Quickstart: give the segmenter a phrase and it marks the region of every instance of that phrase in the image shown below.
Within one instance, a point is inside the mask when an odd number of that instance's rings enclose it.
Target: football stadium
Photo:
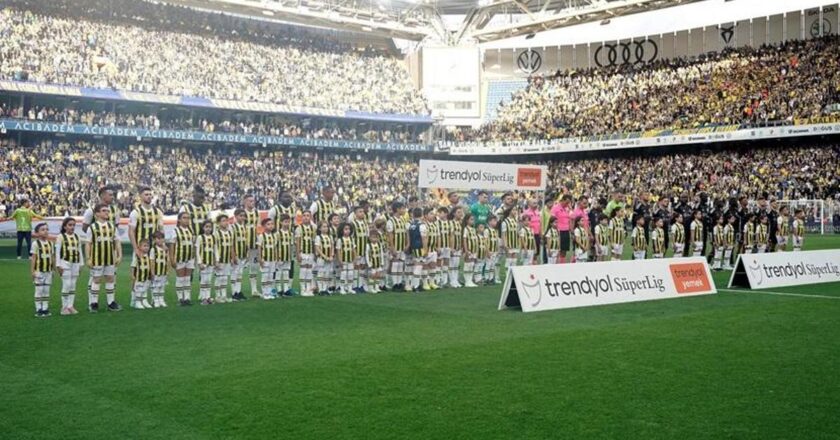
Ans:
[[[3,439],[373,439],[604,439],[839,439],[840,435],[840,4],[832,0],[0,0],[0,434]]]

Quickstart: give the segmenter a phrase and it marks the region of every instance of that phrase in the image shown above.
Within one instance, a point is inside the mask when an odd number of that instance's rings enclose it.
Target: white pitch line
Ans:
[[[755,290],[745,290],[723,289],[717,289],[721,291],[736,293],[754,293],[770,295],[789,296],[799,297],[814,298],[837,300],[840,300],[840,297],[833,296],[819,295],[803,294],[783,292],[778,292]]]

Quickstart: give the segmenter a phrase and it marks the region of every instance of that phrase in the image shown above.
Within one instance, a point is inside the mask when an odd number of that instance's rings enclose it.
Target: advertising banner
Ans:
[[[832,282],[840,282],[840,250],[821,250],[817,251],[786,252],[751,254],[740,254],[736,263],[735,269],[732,273],[728,286],[744,287],[752,289],[760,289]]]
[[[510,268],[500,299],[499,310],[510,307],[521,307],[522,312],[529,312],[684,297],[717,293],[706,258],[698,258],[659,259],[571,264],[521,266]]]
[[[540,165],[525,165],[493,163],[450,161],[428,160],[420,160],[419,178],[418,187],[423,188],[476,189],[505,191],[514,190],[545,190],[547,182],[547,167]]]

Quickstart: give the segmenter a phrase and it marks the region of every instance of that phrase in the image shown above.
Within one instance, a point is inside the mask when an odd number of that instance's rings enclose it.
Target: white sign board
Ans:
[[[543,165],[524,165],[497,163],[427,160],[420,160],[419,179],[418,184],[420,188],[477,189],[501,191],[518,190],[531,190],[542,191],[546,189],[548,168]]]
[[[840,282],[840,250],[818,250],[820,251],[786,252],[747,254],[740,254],[729,282],[729,287],[738,286],[753,289],[760,289],[832,282]]]
[[[520,306],[523,312],[528,312],[612,304],[701,295],[717,293],[706,258],[659,259],[573,264],[562,264],[513,267],[508,273],[499,304],[499,309]]]

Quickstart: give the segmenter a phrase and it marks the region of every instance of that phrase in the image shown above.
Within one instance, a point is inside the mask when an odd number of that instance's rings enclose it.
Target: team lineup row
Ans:
[[[129,218],[129,235],[133,248],[131,308],[139,309],[165,307],[164,294],[170,270],[175,270],[175,293],[180,305],[191,305],[193,271],[198,271],[200,304],[246,300],[242,290],[244,272],[248,270],[251,296],[269,299],[297,294],[292,288],[296,263],[301,296],[379,292],[385,290],[422,291],[448,287],[468,287],[501,282],[500,267],[563,262],[571,250],[574,262],[621,260],[627,238],[623,206],[611,211],[610,216],[600,214],[591,230],[581,217],[574,218],[571,232],[557,230],[555,217],[549,218],[544,234],[533,234],[529,217],[513,206],[480,220],[464,207],[413,208],[410,217],[404,204],[394,201],[389,215],[373,216],[361,205],[343,222],[329,200],[319,200],[295,222],[293,206],[285,213],[281,204],[263,220],[247,196],[243,208],[213,216],[210,207],[199,198],[192,203],[184,203],[168,236],[164,232],[162,211],[152,206],[152,189],[142,187],[139,201]],[[76,233],[76,220],[68,217],[63,222],[59,236],[51,237],[45,224],[36,225],[31,251],[31,270],[35,288],[36,316],[48,316],[53,271],[61,277],[62,315],[77,314],[74,306],[76,287],[82,266],[89,267],[88,310],[99,311],[100,288],[104,285],[108,311],[121,310],[115,299],[116,269],[124,258],[117,234],[117,212],[113,204],[99,203],[86,213],[81,235]],[[702,212],[694,211],[688,229],[681,214],[674,215],[668,232],[661,217],[653,220],[648,230],[644,217],[638,217],[629,235],[634,259],[671,257],[702,256],[706,242]],[[736,216],[718,216],[710,238],[713,269],[729,269],[735,252],[766,252],[771,244],[767,214],[750,214],[741,231],[736,230]],[[792,234],[792,250],[801,250],[805,232],[803,211],[796,210],[792,223],[786,206],[779,212],[775,248],[784,251]]]

